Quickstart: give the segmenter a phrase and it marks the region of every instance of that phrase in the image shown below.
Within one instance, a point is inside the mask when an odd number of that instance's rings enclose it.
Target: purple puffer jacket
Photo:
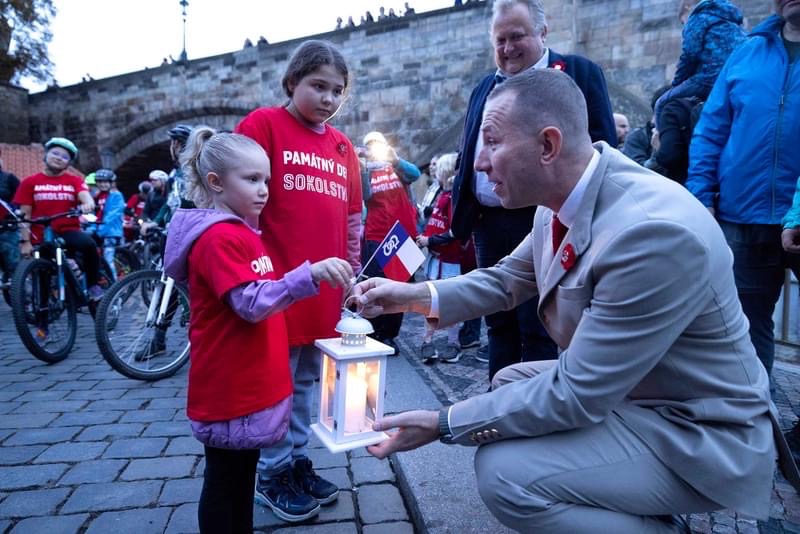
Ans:
[[[254,413],[228,420],[211,422],[190,421],[194,437],[203,444],[211,447],[225,449],[259,449],[271,446],[282,440],[287,435],[292,406],[292,395],[272,406]]]

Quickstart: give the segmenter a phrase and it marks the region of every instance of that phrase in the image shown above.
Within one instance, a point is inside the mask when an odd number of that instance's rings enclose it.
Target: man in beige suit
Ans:
[[[538,294],[540,318],[562,351],[557,361],[520,363],[497,373],[491,391],[435,412],[409,411],[377,422],[377,429],[400,429],[387,441],[368,449],[378,458],[437,440],[479,447],[474,460],[481,498],[502,523],[521,532],[675,532],[687,528],[677,515],[729,507],[758,518],[767,518],[775,457],[767,374],[754,352],[734,284],[731,252],[719,227],[707,210],[679,185],[644,169],[604,143],[590,144],[584,98],[568,75],[548,69],[515,76],[493,90],[486,104],[482,126],[483,148],[475,167],[486,172],[505,208],[540,205],[530,235],[500,264],[453,279],[414,285],[370,279],[354,290],[366,315],[402,310],[422,313],[443,326],[514,306]]]

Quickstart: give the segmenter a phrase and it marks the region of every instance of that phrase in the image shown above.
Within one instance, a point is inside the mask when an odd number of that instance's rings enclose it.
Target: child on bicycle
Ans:
[[[349,81],[348,67],[340,51],[328,41],[310,40],[302,43],[292,55],[281,83],[288,100],[283,106],[258,108],[247,115],[234,130],[256,140],[271,159],[271,174],[277,178],[270,183],[270,201],[260,218],[262,240],[274,256],[276,270],[282,274],[304,259],[334,256],[348,260],[354,271],[359,269],[362,194],[358,159],[349,138],[327,123],[338,111],[344,100]],[[306,520],[318,514],[322,505],[332,503],[339,497],[339,487],[316,474],[308,455],[314,382],[319,376],[321,355],[313,340],[336,336],[335,326],[341,315],[342,291],[323,287],[319,296],[293,306],[286,313],[293,383],[292,428],[285,439],[273,447],[262,449],[256,493],[257,502],[270,508],[277,517],[290,522]]]
[[[116,187],[116,175],[111,169],[101,169],[95,172],[95,180],[98,191],[95,200],[97,207],[96,235],[102,239],[104,257],[116,279],[117,275],[115,267],[115,249],[123,243],[123,219],[125,207],[125,201],[123,195]]]
[[[255,473],[260,448],[272,445],[286,436],[292,404],[292,385],[286,327],[282,310],[297,300],[318,294],[321,280],[335,286],[348,286],[353,273],[346,261],[334,257],[311,264],[307,260],[278,280],[270,254],[257,231],[259,216],[267,201],[270,163],[263,149],[254,140],[239,134],[217,133],[207,126],[194,129],[180,158],[187,181],[187,195],[199,209],[178,209],[171,222],[165,255],[165,272],[181,283],[188,280],[191,316],[190,325],[191,360],[187,410],[194,436],[205,445],[206,465],[198,513],[201,533],[251,532]]]
[[[84,213],[92,213],[95,207],[94,201],[83,179],[65,172],[78,155],[78,149],[69,139],[56,137],[45,143],[44,172],[33,175],[23,180],[15,193],[14,202],[19,205],[26,219],[50,216],[78,208]],[[80,229],[80,223],[77,217],[61,217],[53,221],[51,225],[53,232],[64,240],[69,253],[79,252],[81,256],[90,299],[96,301],[102,298],[103,291],[98,284],[99,276],[99,258],[94,240]],[[23,257],[31,256],[33,249],[33,243],[41,243],[44,237],[44,232],[41,226],[35,225],[31,228],[22,228],[20,238],[20,251]]]

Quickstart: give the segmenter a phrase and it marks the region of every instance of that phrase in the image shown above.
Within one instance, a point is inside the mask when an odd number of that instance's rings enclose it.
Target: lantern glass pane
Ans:
[[[320,403],[321,408],[321,423],[331,431],[333,430],[335,413],[335,388],[337,383],[336,378],[336,362],[326,354],[323,353],[323,380]]]
[[[372,425],[376,418],[378,398],[380,373],[380,361],[370,361],[366,362],[352,362],[347,365],[347,374],[344,433],[356,433],[372,431]]]

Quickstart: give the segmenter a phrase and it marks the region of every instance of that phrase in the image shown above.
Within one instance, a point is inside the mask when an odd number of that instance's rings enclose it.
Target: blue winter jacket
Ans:
[[[98,225],[97,234],[102,237],[123,237],[123,218],[125,206],[125,201],[123,195],[118,191],[112,191],[107,198],[103,210],[103,214],[102,223]]]
[[[723,66],[733,50],[746,39],[746,34],[741,27],[743,20],[741,11],[727,0],[702,0],[692,11],[684,27],[682,37],[682,51],[672,85],[677,86],[691,78],[696,86],[707,86],[706,93],[714,83]]]
[[[690,168],[686,187],[706,206],[715,206],[718,219],[740,224],[780,224],[782,216],[789,210],[800,167],[798,144],[800,132],[800,62],[790,63],[780,34],[784,21],[773,15],[753,30],[747,41],[734,51],[721,72],[704,107],[690,146]]]

